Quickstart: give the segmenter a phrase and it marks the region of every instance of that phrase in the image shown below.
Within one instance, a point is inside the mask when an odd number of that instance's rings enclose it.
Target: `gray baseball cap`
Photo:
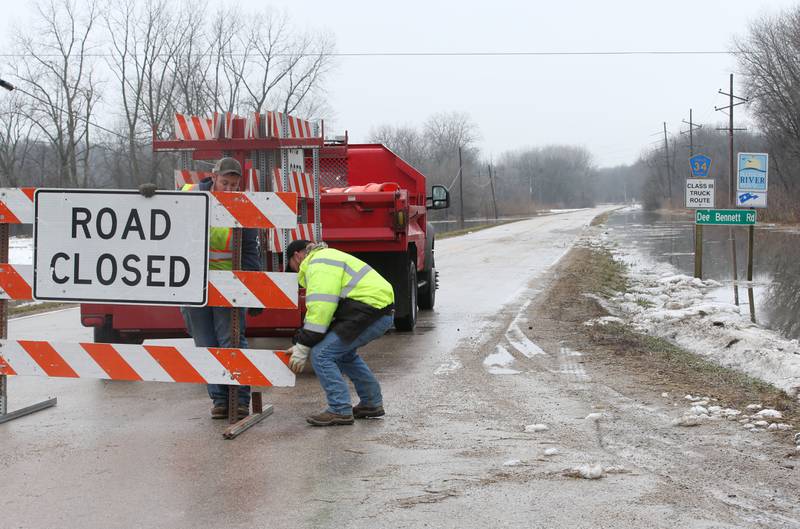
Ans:
[[[225,157],[218,160],[213,169],[213,172],[221,176],[234,174],[241,177],[242,175],[241,165],[236,159],[229,157]]]

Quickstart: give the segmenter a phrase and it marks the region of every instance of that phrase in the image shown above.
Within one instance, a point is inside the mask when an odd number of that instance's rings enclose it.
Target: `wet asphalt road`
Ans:
[[[58,407],[0,426],[0,528],[67,528],[162,527],[166,528],[339,527],[738,527],[719,512],[727,505],[706,502],[702,476],[696,478],[697,492],[668,476],[670,472],[686,473],[673,457],[682,454],[691,461],[705,450],[685,450],[678,433],[652,434],[666,414],[592,381],[590,374],[554,341],[535,344],[526,337],[528,302],[543,288],[548,269],[563,256],[590,220],[604,209],[599,208],[532,219],[438,242],[436,260],[442,278],[435,311],[422,313],[414,334],[391,333],[361,351],[383,385],[387,416],[384,420],[360,421],[349,427],[311,428],[302,417],[323,408],[322,394],[313,375],[300,376],[296,387],[269,390],[264,400],[275,405],[274,415],[233,442],[220,438],[225,424],[209,419],[205,388],[191,385],[18,378],[10,379],[11,409],[51,396],[59,397]],[[76,309],[11,321],[10,338],[90,340],[90,332],[80,326]],[[564,478],[559,470],[583,462],[627,465],[632,470],[597,482]],[[630,422],[614,422],[614,439],[598,440],[599,430],[582,419],[597,408],[628,414]],[[500,346],[512,352],[519,375],[490,375],[482,361]],[[525,424],[547,422],[552,430],[533,435],[521,432]],[[544,459],[543,449],[556,446],[562,455]],[[786,527],[795,527],[790,517],[766,519],[784,521]],[[512,459],[523,460],[521,465],[503,466]]]

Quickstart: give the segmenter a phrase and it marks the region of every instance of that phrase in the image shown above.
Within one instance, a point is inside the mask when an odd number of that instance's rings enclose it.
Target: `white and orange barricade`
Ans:
[[[284,351],[259,350],[230,348],[202,348],[189,346],[116,344],[94,343],[66,343],[30,340],[0,340],[0,375],[64,378],[85,378],[115,380],[238,385],[247,385],[263,387],[276,386],[294,386],[295,376],[288,366],[288,354]]]

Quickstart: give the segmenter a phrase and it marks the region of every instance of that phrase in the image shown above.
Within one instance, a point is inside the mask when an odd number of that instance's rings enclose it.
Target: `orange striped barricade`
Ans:
[[[58,378],[84,378],[113,380],[242,385],[266,387],[289,387],[295,385],[295,375],[288,366],[289,355],[284,351],[279,351],[225,348],[204,348],[188,346],[144,345],[87,343],[64,343],[44,341],[0,339],[0,375],[31,376]]]
[[[261,387],[294,385],[294,377],[287,365],[285,352],[214,348],[121,345],[88,343],[74,344],[6,340],[4,324],[0,344],[0,381],[11,375],[225,384],[235,389],[238,385]],[[121,212],[138,208],[134,203],[125,201],[147,200],[134,191],[46,190],[47,201],[40,203],[38,194],[34,188],[0,189],[0,301],[3,319],[7,316],[6,300],[53,299],[85,299],[78,295],[77,266],[83,242],[75,247],[75,285],[52,298],[50,293],[36,295],[35,266],[8,264],[8,224],[37,223],[36,247],[49,244],[46,248],[71,243],[59,215],[72,210],[72,234],[85,233],[81,238],[94,239],[88,234],[93,228],[101,238],[91,244],[95,246],[111,238],[118,221],[101,230],[99,211],[106,210],[110,217],[117,202]],[[236,242],[240,230],[234,230],[234,271],[208,270],[204,290],[208,295],[202,303],[212,306],[298,310],[297,274],[259,271],[241,271]],[[297,193],[206,192],[205,221],[192,213],[173,219],[172,226],[183,224],[182,219],[196,218],[202,225],[239,228],[290,229],[297,227]],[[228,428],[223,435],[230,439],[272,413],[272,406],[262,408],[260,392],[253,391],[253,414]],[[167,200],[179,215],[184,200],[204,193],[156,192],[155,199]],[[119,222],[131,233],[145,233],[138,215],[135,221]],[[155,298],[144,295],[131,300],[114,297],[106,302],[153,303]],[[0,423],[5,415],[5,387],[3,383],[0,388]],[[118,243],[107,251],[130,253],[129,243]],[[207,239],[195,233],[187,238],[207,248]],[[184,298],[170,298],[156,303],[186,305]],[[75,204],[84,206],[80,223],[76,223]],[[63,252],[57,254],[59,266],[73,257]],[[173,252],[190,251],[182,246],[171,246]],[[56,276],[53,271],[53,280],[69,280],[66,274]],[[97,226],[89,224],[90,212],[97,218]],[[40,268],[51,261],[44,258],[36,261]],[[60,209],[49,206],[54,200],[63,205]],[[36,408],[54,405],[54,398]],[[197,233],[207,233],[206,227]],[[133,195],[129,200],[122,195]]]
[[[296,274],[287,272],[238,271],[210,270],[208,280],[208,297],[207,306],[222,307],[238,307],[272,309],[298,309],[298,299]],[[32,300],[33,266],[4,263],[0,263],[0,300],[12,300],[23,301]]]
[[[297,194],[293,192],[207,192],[210,196],[210,225],[221,227],[274,228],[290,229],[297,227]],[[9,224],[29,224],[34,222],[34,200],[35,188],[0,188],[0,223]]]

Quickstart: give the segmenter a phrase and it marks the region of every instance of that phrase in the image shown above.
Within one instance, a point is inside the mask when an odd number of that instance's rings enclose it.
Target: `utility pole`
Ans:
[[[666,127],[666,122],[663,123],[665,155],[665,164],[667,177],[668,189],[668,195],[670,210],[672,206],[672,187],[671,166],[669,158],[668,139]]]
[[[694,278],[702,278],[703,242],[703,225],[695,223],[694,238],[695,247]],[[689,126],[688,131],[682,131],[681,134],[688,133],[689,135],[689,148],[690,158],[694,156],[694,151],[693,130],[702,128],[701,124],[696,126],[693,122],[693,115],[691,107],[689,110],[689,120],[687,123],[684,119],[683,122]]]
[[[492,168],[491,163],[488,166],[488,171],[491,189],[495,221],[499,220],[498,219],[498,213],[494,185],[493,179]]]
[[[463,229],[465,224],[464,217],[463,185],[463,174],[462,155],[462,151],[460,145],[458,149],[459,165],[459,199],[460,203],[459,214],[459,228]]]
[[[734,107],[747,102],[746,99],[734,95],[734,87],[733,74],[730,74],[730,90],[728,94],[719,89],[718,93],[729,97],[729,105],[722,107],[715,107],[715,111],[723,111],[728,110],[729,114],[729,127],[727,127],[729,143],[729,207],[735,208],[735,178],[734,131],[734,111]],[[734,302],[739,307],[738,277],[736,246],[735,237],[733,227],[729,227],[729,236],[731,252],[733,274]],[[734,103],[734,99],[739,100]]]

